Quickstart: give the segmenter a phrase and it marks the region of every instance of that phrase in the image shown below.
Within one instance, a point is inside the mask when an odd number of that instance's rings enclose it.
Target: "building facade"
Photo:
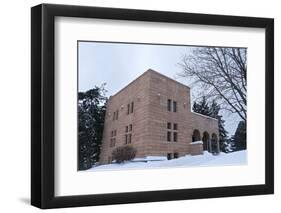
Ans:
[[[107,107],[100,158],[100,164],[106,164],[112,162],[112,151],[117,147],[127,144],[133,146],[137,151],[136,157],[159,156],[165,156],[169,159],[175,158],[189,154],[202,154],[204,149],[213,152],[219,152],[218,131],[218,122],[216,119],[198,114],[191,111],[190,94],[190,88],[153,70],[149,69],[117,93],[108,99]]]

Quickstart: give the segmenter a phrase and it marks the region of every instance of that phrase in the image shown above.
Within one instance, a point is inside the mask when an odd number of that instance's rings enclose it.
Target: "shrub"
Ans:
[[[125,146],[118,147],[113,150],[112,155],[113,160],[116,160],[117,163],[119,163],[130,160],[134,158],[136,154],[136,149],[133,147],[129,145],[125,145]]]

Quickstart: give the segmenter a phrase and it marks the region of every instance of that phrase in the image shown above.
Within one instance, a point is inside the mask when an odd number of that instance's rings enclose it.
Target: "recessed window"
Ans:
[[[174,158],[178,158],[179,156],[177,152],[175,153],[174,154]]]
[[[111,131],[110,146],[110,147],[114,147],[116,143],[117,130],[112,130],[114,131]]]
[[[167,133],[167,141],[170,142],[171,140],[171,132],[169,130]]]
[[[129,116],[129,114],[134,112],[134,102],[130,102],[132,103],[127,104],[127,113]]]
[[[173,101],[173,112],[177,112],[177,102],[175,101]]]
[[[177,132],[173,132],[173,141],[176,142],[177,142],[177,138],[178,138]]]
[[[129,116],[130,112],[130,104],[128,104],[127,107],[127,113]]]
[[[119,110],[118,110],[114,112],[113,113],[113,121],[115,120],[119,120],[118,119]]]
[[[134,102],[132,102],[131,105],[131,113],[133,113],[134,109]]]
[[[178,125],[179,124],[175,123],[168,122],[167,125],[167,141],[169,142],[174,141],[172,142],[177,142],[178,140]],[[173,130],[172,128],[173,126]]]
[[[167,124],[167,129],[171,129],[171,123],[169,121]]]
[[[130,144],[132,141],[132,124],[131,124],[127,126],[126,125],[125,132],[125,144]]]
[[[171,111],[171,103],[172,103],[171,99],[168,99],[167,104],[167,110],[170,111]]]

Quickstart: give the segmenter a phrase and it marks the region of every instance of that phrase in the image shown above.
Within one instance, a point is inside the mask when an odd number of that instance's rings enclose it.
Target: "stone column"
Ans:
[[[209,139],[208,142],[209,148],[209,152],[212,153],[212,140]]]
[[[217,144],[217,153],[220,153],[220,144],[218,139]]]

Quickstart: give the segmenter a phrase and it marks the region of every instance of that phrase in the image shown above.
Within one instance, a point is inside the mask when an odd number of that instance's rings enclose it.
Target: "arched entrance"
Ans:
[[[215,153],[219,153],[219,147],[218,136],[214,133],[213,132],[211,139],[211,149],[212,151],[210,152]]]
[[[210,151],[209,142],[210,138],[209,133],[205,131],[203,134],[202,140],[203,142],[203,150],[205,151],[206,150]]]
[[[192,138],[192,142],[199,141],[201,140],[201,138],[199,130],[195,129],[193,132]]]

